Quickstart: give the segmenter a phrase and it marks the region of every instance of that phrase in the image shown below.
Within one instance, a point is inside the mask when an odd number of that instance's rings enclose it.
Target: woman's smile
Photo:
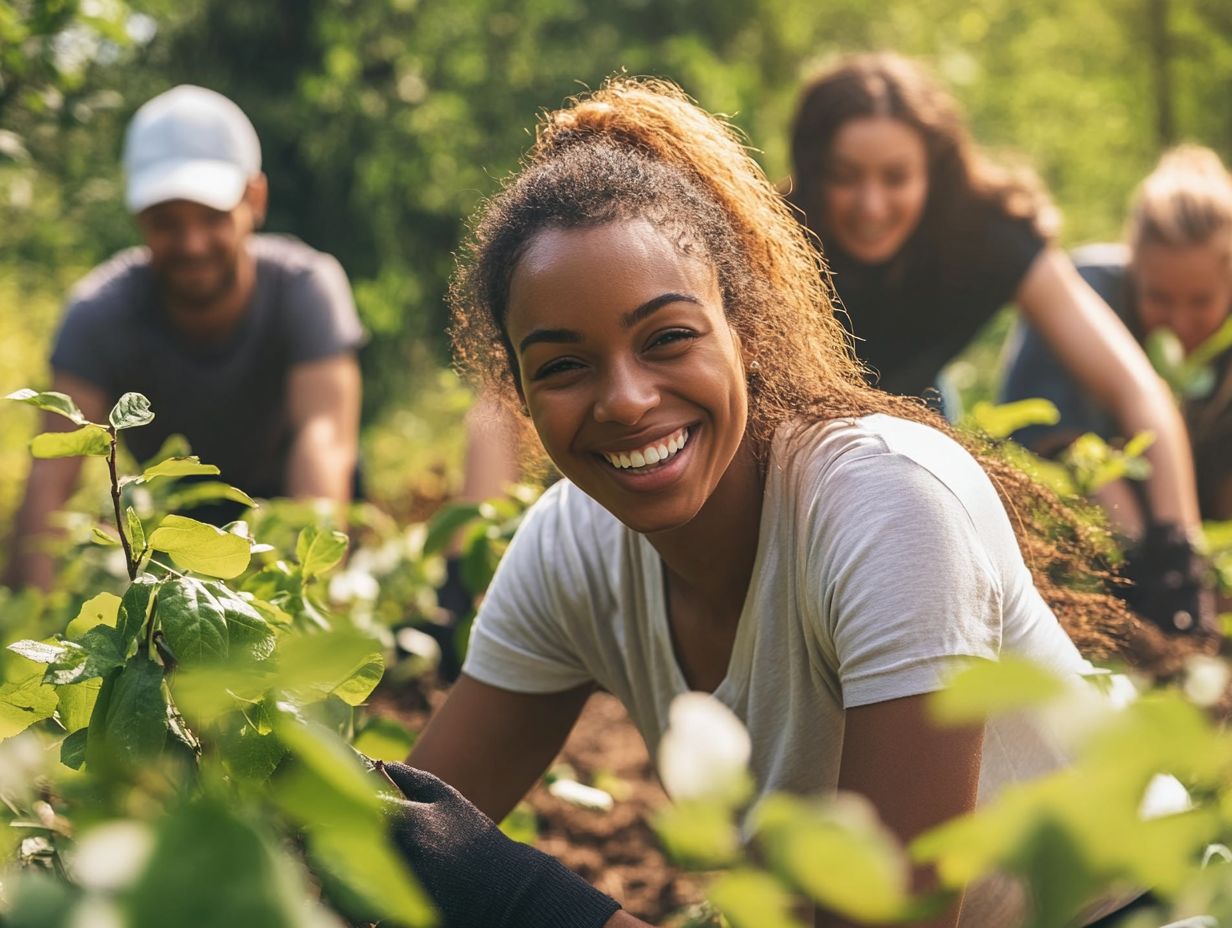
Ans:
[[[507,333],[517,350],[522,391],[532,419],[547,452],[563,475],[633,529],[647,533],[678,527],[692,520],[712,496],[741,446],[748,414],[745,375],[737,336],[728,325],[713,268],[643,220],[627,220],[584,229],[550,229],[537,235],[525,250],[511,280]]]

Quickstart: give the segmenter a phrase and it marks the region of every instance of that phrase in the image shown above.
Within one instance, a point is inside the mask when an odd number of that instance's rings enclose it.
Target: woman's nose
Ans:
[[[623,364],[612,368],[602,380],[594,405],[593,414],[596,421],[634,425],[647,413],[659,404],[659,391],[652,379],[634,364]]]
[[[877,220],[882,219],[887,210],[888,201],[884,189],[880,184],[872,183],[866,183],[859,190],[857,204],[859,217],[866,220]]]

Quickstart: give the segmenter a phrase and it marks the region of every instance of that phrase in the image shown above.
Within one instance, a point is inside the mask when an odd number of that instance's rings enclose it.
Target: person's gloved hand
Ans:
[[[431,774],[401,763],[374,763],[407,798],[389,809],[393,841],[442,915],[444,928],[601,928],[621,905],[593,887],[549,855],[505,837],[496,824],[451,787]]]
[[[1175,524],[1162,523],[1150,526],[1144,536],[1127,554],[1121,575],[1132,583],[1117,589],[1117,593],[1135,613],[1171,635],[1200,635],[1213,633],[1216,627],[1214,596],[1204,585],[1204,563],[1183,531]]]

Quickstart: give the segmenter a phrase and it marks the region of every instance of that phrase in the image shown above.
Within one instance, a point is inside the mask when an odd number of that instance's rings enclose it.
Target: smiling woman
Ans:
[[[525,417],[563,477],[529,512],[502,562],[478,616],[463,675],[416,745],[410,762],[445,780],[498,821],[546,768],[594,688],[619,696],[653,752],[663,735],[673,698],[689,690],[711,691],[749,728],[757,790],[816,794],[843,788],[867,794],[892,830],[905,839],[992,797],[1007,785],[1066,763],[1053,732],[1022,719],[961,728],[938,728],[924,712],[924,696],[942,687],[954,660],[1018,653],[1076,680],[1092,670],[1074,641],[1095,653],[1135,625],[1109,596],[1064,587],[1065,577],[1088,576],[1083,530],[1049,493],[972,445],[976,458],[923,403],[868,387],[828,298],[817,256],[789,211],[731,131],[666,83],[619,80],[545,119],[527,167],[483,210],[452,291],[458,356]],[[451,925],[616,926],[636,923],[540,863],[477,865],[473,847],[443,843],[426,850],[409,830],[407,850]],[[929,926],[1008,925],[997,893],[978,885]],[[450,868],[465,869],[474,885],[508,887],[482,919]],[[1049,519],[1072,540],[1063,551],[1043,534]],[[1013,523],[997,493],[1013,501]]]

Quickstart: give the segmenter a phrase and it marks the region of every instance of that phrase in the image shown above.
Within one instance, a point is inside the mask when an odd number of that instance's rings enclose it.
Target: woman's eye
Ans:
[[[659,333],[652,337],[648,345],[649,350],[691,340],[696,338],[696,333],[686,329],[673,329]]]
[[[549,362],[538,369],[535,373],[533,379],[540,380],[573,370],[579,369],[582,365],[577,360],[570,358],[562,358]]]

